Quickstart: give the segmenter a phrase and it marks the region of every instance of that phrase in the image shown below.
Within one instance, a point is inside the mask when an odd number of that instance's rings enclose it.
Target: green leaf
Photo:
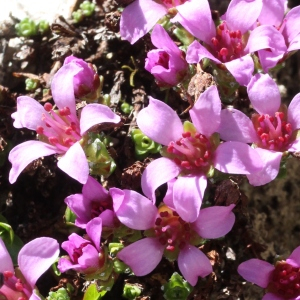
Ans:
[[[104,291],[98,292],[96,285],[97,284],[91,284],[87,289],[84,295],[84,296],[83,300],[98,300],[102,299],[104,295],[105,295],[107,291]]]

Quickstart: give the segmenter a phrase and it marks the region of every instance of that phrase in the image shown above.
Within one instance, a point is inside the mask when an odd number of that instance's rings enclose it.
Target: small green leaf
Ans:
[[[96,284],[92,283],[94,284],[89,285],[89,286],[86,291],[84,295],[84,296],[83,300],[98,300],[102,299],[104,295],[105,295],[107,291],[104,291],[98,292],[96,285]]]

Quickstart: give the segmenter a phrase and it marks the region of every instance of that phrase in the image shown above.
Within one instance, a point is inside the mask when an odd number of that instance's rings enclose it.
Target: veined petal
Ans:
[[[168,181],[173,179],[180,173],[181,169],[175,162],[168,158],[162,157],[153,161],[149,164],[145,170],[142,175],[141,184],[143,192],[146,196],[148,198],[155,202],[155,190],[160,186]]]
[[[35,286],[36,282],[41,275],[53,264],[58,257],[59,253],[59,244],[55,239],[47,237],[40,237],[42,238],[37,238],[24,245],[20,251],[18,257],[18,264],[21,271],[29,285],[33,288]]]
[[[258,140],[258,138],[252,122],[246,115],[239,110],[231,108],[221,110],[221,124],[218,130],[220,134],[221,139],[227,141],[236,141],[244,143],[252,143]]]
[[[42,126],[44,123],[44,121],[42,121],[42,115],[43,113],[47,113],[39,102],[32,98],[27,96],[21,96],[17,98],[17,111],[11,115],[14,120],[13,126],[16,128],[21,128],[25,127],[31,130],[36,130],[38,126]]]
[[[171,141],[175,141],[179,139],[183,131],[183,126],[181,121],[176,112],[169,106],[163,102],[159,100],[150,97],[149,105],[145,108],[140,111],[137,118],[137,122],[138,126],[145,135],[156,142],[164,145],[168,145]]]
[[[14,272],[14,269],[12,260],[8,251],[2,239],[0,237],[0,262],[1,260],[0,268],[0,272],[2,273],[5,271],[9,271]]]
[[[253,150],[255,150],[263,162],[263,169],[259,172],[247,175],[250,184],[254,186],[260,186],[268,183],[275,179],[277,176],[279,171],[280,163],[282,156],[282,152],[278,152],[270,150],[268,150],[260,148],[257,148]]]
[[[199,214],[202,201],[207,184],[207,178],[203,175],[201,176],[197,176],[193,177],[183,176],[178,178],[174,184],[173,189],[173,200],[174,206],[176,211],[184,221],[189,222],[194,222],[197,218]]]
[[[216,86],[211,86],[201,94],[199,98],[194,105],[192,109],[189,110],[192,121],[196,128],[198,132],[203,134],[208,137],[218,130],[221,120],[220,116],[221,110],[221,101],[219,96],[218,91]],[[211,120],[215,120],[212,123]]]
[[[110,194],[113,200],[114,206],[114,210],[120,222],[130,228],[137,230],[146,230],[154,226],[155,219],[157,214],[157,209],[155,205],[149,199],[134,191],[128,190],[123,190],[116,188],[110,188]]]
[[[36,159],[43,156],[46,156],[57,153],[56,147],[43,142],[37,141],[27,141],[20,144],[13,148],[10,152],[8,158],[12,165],[12,169],[10,171],[9,176],[9,180],[11,184],[15,182],[20,174],[27,166],[29,164]]]
[[[86,231],[88,235],[91,239],[98,251],[100,250],[100,246],[102,230],[102,220],[99,216],[92,219],[87,223],[86,227]]]
[[[300,266],[300,245],[299,247],[295,248],[293,252],[291,254],[287,259],[286,262],[289,264],[293,265],[295,267],[299,268]]]
[[[83,108],[81,112],[80,123],[80,132],[82,136],[89,129],[93,126],[102,123],[112,123],[116,124],[120,122],[121,121],[120,117],[113,112],[108,106],[100,104],[89,104]]]
[[[120,23],[120,33],[122,38],[129,41],[133,45],[139,38],[143,37],[146,33],[150,31],[160,18],[167,14],[167,8],[161,4],[154,1],[144,0],[136,0],[125,8],[122,13]]]
[[[288,108],[288,122],[291,123],[292,127],[293,130],[300,129],[300,93],[298,93],[292,100]]]
[[[161,260],[163,255],[164,247],[156,238],[145,238],[133,243],[123,249],[119,253],[118,251],[117,257],[126,263],[132,270],[136,276],[143,276],[148,274],[155,269]]]
[[[240,264],[237,271],[244,279],[257,285],[263,288],[267,287],[270,281],[270,277],[272,272],[275,268],[274,266],[269,263],[268,262],[257,259],[251,259],[249,260],[244,262]]]
[[[104,201],[109,199],[109,194],[108,192],[97,180],[90,176],[88,176],[88,179],[86,183],[83,187],[82,189],[82,193],[84,197],[86,202],[89,203],[93,201],[101,202],[101,200],[105,200]]]
[[[208,239],[212,239],[219,238],[227,234],[232,228],[234,224],[235,220],[235,216],[232,212],[232,210],[236,205],[232,204],[228,206],[215,206],[202,209],[201,208],[199,216],[196,220],[192,225],[192,228],[203,238]]]
[[[213,270],[210,262],[206,255],[200,250],[194,246],[190,245],[186,245],[180,252],[177,260],[178,262],[178,266],[181,272],[184,277],[192,286],[196,285],[199,276],[203,278],[210,274]]]
[[[66,173],[71,177],[83,184],[85,184],[87,181],[89,173],[89,168],[86,156],[79,142],[77,142],[71,146],[65,154],[59,159],[58,164],[57,164],[60,169]]]
[[[279,90],[276,84],[272,78],[267,74],[261,74],[257,73],[259,74],[254,75],[251,80],[247,88],[248,95],[254,109],[260,114],[268,114],[272,116],[277,112],[280,106],[281,102],[281,98]]]
[[[260,24],[265,25],[263,24],[273,25],[277,27],[279,27],[280,26],[284,16],[285,10],[285,4],[286,0],[273,0],[271,1],[267,0],[263,0],[263,5],[262,9],[258,18]]]
[[[226,173],[246,175],[258,172],[263,168],[263,163],[256,151],[248,145],[240,142],[229,141],[224,143],[220,144],[216,150],[214,164],[215,168],[222,172]]]

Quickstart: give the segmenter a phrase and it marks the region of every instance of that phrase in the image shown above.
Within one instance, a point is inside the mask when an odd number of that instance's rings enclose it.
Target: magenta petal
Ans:
[[[277,176],[279,171],[280,163],[282,156],[282,152],[278,152],[270,150],[268,150],[260,148],[257,148],[253,150],[255,150],[263,162],[263,169],[260,171],[256,173],[248,175],[247,176],[248,179],[250,184],[254,186],[260,186],[268,183],[275,179]]]
[[[300,129],[300,93],[298,93],[292,100],[288,108],[288,122],[291,123],[292,127],[293,130]]]
[[[207,184],[207,180],[205,176],[187,177],[183,176],[178,178],[174,184],[173,189],[173,200],[174,206],[176,211],[184,221],[189,222],[194,222],[198,217],[204,194]]]
[[[163,17],[167,13],[167,9],[163,5],[158,3],[154,1],[144,0],[136,0],[125,8],[121,15],[120,26],[120,33],[122,38],[129,41],[132,44],[136,42],[139,38],[143,37],[146,33],[150,31],[152,27],[156,24],[159,19]]]
[[[216,86],[211,86],[201,94],[199,98],[194,105],[192,109],[189,110],[192,121],[198,132],[203,134],[209,137],[218,130],[220,124],[221,102],[218,91]],[[212,119],[215,122],[211,122]]]
[[[89,129],[93,126],[102,123],[112,123],[116,124],[120,122],[121,121],[120,117],[113,112],[108,106],[100,104],[89,104],[83,108],[81,113],[80,120],[80,132],[82,136]]]
[[[229,142],[225,142],[219,145],[215,153],[215,162],[214,164],[215,168],[222,172],[226,173],[246,175],[258,172],[262,169],[263,163],[256,151],[252,148],[246,144],[238,142],[231,141]]]
[[[101,217],[95,217],[87,223],[86,227],[86,231],[89,237],[90,237],[98,251],[100,250],[100,246],[102,230],[102,221]]]
[[[270,281],[270,277],[272,272],[275,268],[274,266],[269,263],[268,262],[257,259],[251,259],[249,260],[244,262],[240,264],[237,271],[244,279],[259,286],[263,288],[267,287]]]
[[[12,260],[8,251],[2,239],[0,237],[0,262],[1,260],[0,269],[0,273],[2,273],[5,271],[9,271],[14,272],[14,269]]]
[[[300,246],[296,248],[295,248],[293,252],[291,254],[286,260],[287,263],[293,265],[295,267],[299,268],[300,266]]]
[[[46,112],[41,104],[37,101],[32,98],[26,96],[22,96],[17,98],[17,111],[11,115],[14,120],[13,126],[16,128],[21,128],[25,127],[32,130],[36,130],[38,126],[40,126],[44,125],[44,121],[42,121],[42,114]]]
[[[299,34],[300,30],[300,17],[299,19],[300,13],[300,6],[296,6],[298,7],[295,7],[288,12],[285,18],[286,23],[283,28],[283,32],[282,33],[289,43]]]
[[[111,188],[110,193],[113,200],[114,206],[114,210],[120,222],[130,228],[137,230],[146,230],[154,226],[155,219],[157,214],[157,209],[155,205],[147,198],[134,191],[128,190],[122,190],[115,188]]]
[[[102,220],[102,226],[105,227],[114,227],[115,215],[114,211],[107,209],[103,211],[99,216]]]
[[[278,296],[272,293],[268,293],[264,295],[262,299],[263,300],[282,300],[284,299],[280,296]],[[299,299],[298,297],[296,298],[292,298],[288,300],[295,300]]]
[[[203,278],[210,274],[213,270],[210,262],[206,255],[200,250],[194,246],[190,245],[186,245],[180,252],[178,258],[178,266],[181,272],[184,277],[192,286],[196,285],[199,276]]]
[[[164,247],[156,238],[145,238],[133,243],[123,249],[119,253],[118,251],[117,257],[126,263],[132,270],[136,276],[142,276],[146,275],[152,271],[158,265],[161,260],[163,255]]]
[[[76,270],[80,271],[80,270],[92,267],[93,268],[98,268],[99,266],[99,253],[97,249],[93,246],[90,243],[82,248],[82,255],[78,258],[79,268],[76,268],[73,265],[73,269]]]
[[[192,225],[193,229],[203,238],[208,239],[212,239],[219,238],[227,234],[232,228],[234,224],[235,220],[235,216],[232,212],[232,210],[236,205],[232,204],[228,206],[215,206],[207,208],[201,209],[199,216],[196,221]]]
[[[83,187],[82,189],[82,193],[84,197],[86,202],[89,203],[93,201],[99,202],[102,200],[108,200],[110,197],[108,192],[97,180],[90,176],[88,176],[88,179],[86,183]]]
[[[229,62],[226,62],[225,65],[228,70],[234,77],[239,84],[243,86],[247,86],[251,79],[254,71],[254,63],[252,58],[248,55],[242,57],[241,58],[235,59]]]
[[[299,152],[300,150],[300,141],[299,139],[294,141],[293,141],[289,146],[287,150],[287,151],[292,152]]]
[[[149,199],[155,201],[155,190],[160,186],[168,181],[173,179],[180,173],[181,169],[175,162],[170,159],[162,157],[153,161],[149,164],[145,170],[142,175],[141,184],[143,192]]]
[[[252,122],[245,114],[240,111],[236,109],[223,109],[221,112],[221,124],[218,130],[220,134],[221,139],[227,141],[236,141],[246,143],[251,143],[257,141],[258,138]]]
[[[300,49],[300,32],[290,43],[287,50],[289,52],[293,51],[298,50]]]
[[[280,26],[284,16],[285,10],[285,0],[274,0],[270,1],[268,0],[263,0],[263,5],[262,9],[258,18],[260,24],[265,25],[263,24],[273,25],[277,27],[279,27]]]
[[[8,159],[12,164],[12,168],[9,174],[9,180],[11,184],[15,182],[20,174],[27,166],[29,164],[36,159],[43,156],[46,156],[57,153],[57,149],[53,146],[39,141],[27,141],[20,144],[15,147],[10,151]]]
[[[65,154],[59,159],[58,164],[57,164],[60,169],[66,173],[71,177],[83,184],[85,184],[87,181],[89,173],[89,168],[86,156],[79,142],[77,142],[71,146]]]
[[[279,90],[276,84],[272,78],[267,74],[261,74],[257,73],[259,74],[254,75],[251,80],[247,88],[249,98],[252,104],[254,109],[260,114],[268,114],[272,116],[277,112],[280,106],[281,102],[281,98]]]
[[[173,191],[174,183],[178,180],[175,178],[171,180],[167,183],[168,188],[165,196],[163,200],[164,203],[168,206],[174,210],[175,210],[175,208],[173,200]]]
[[[173,109],[163,102],[159,100],[149,97],[150,101],[148,106],[140,111],[137,118],[137,122],[138,126],[145,135],[156,142],[164,145],[168,145],[171,141],[175,141],[179,139],[183,131],[183,126],[181,121],[177,114]]]
[[[21,271],[29,285],[33,288],[35,286],[36,282],[41,275],[53,264],[58,257],[59,253],[59,244],[55,239],[46,237],[38,238],[31,241],[22,247],[18,255],[18,264]]]
[[[75,264],[75,265],[67,258],[69,257],[61,257],[58,262],[58,268],[61,273],[63,273],[67,271],[68,270],[72,269],[76,270],[79,269],[80,271],[80,266],[79,264]]]
[[[260,14],[262,7],[262,0],[243,1],[239,0],[232,0],[230,3],[226,13],[226,20],[228,27],[232,30],[240,30],[242,34],[249,30],[256,21]]]
[[[285,53],[286,52],[271,52],[268,50],[259,50],[258,52],[259,60],[264,72],[268,72],[268,70],[276,66],[280,59],[282,59]]]
[[[82,194],[75,194],[68,196],[64,201],[65,203],[77,217],[75,222],[76,226],[83,228],[87,227],[86,226],[86,224],[90,219],[91,210],[90,212],[88,208],[91,205],[84,203],[84,198]]]

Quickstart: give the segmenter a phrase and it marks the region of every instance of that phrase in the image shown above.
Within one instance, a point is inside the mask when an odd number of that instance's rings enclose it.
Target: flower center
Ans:
[[[169,55],[168,53],[164,51],[160,51],[159,54],[159,58],[156,64],[157,65],[159,65],[165,68],[165,69],[169,69]]]
[[[87,242],[84,242],[86,243],[82,243],[79,247],[73,249],[73,254],[72,259],[73,257],[73,262],[76,264],[78,264],[78,259],[82,256],[83,252],[83,248],[91,243]]]
[[[102,212],[108,209],[113,211],[113,206],[112,201],[106,200],[99,202],[94,202],[94,200],[91,204],[91,219],[92,219],[99,216]]]
[[[57,147],[58,153],[63,153],[67,151],[74,143],[81,139],[80,132],[79,123],[77,117],[71,114],[70,109],[66,107],[55,111],[50,103],[46,103],[44,106],[45,110],[49,113],[42,113],[42,119],[44,122],[44,126],[38,126],[36,130],[39,136],[39,139]]]
[[[287,146],[290,142],[292,133],[293,132],[292,125],[286,121],[286,115],[282,112],[276,112],[274,117],[267,115],[268,114],[262,115],[254,114],[252,117],[252,121],[258,135],[260,139],[260,144],[258,145],[262,148],[278,151],[285,151]]]
[[[294,299],[300,295],[300,275],[299,268],[292,266],[284,261],[276,262],[275,269],[272,273],[270,282],[267,288],[268,291],[277,295],[278,295],[284,299]]]
[[[242,35],[240,30],[230,31],[227,26],[226,22],[222,22],[216,29],[216,36],[211,39],[213,49],[216,53],[217,58],[224,63],[242,57],[244,47],[242,39]]]
[[[168,8],[176,7],[177,6],[182,4],[186,2],[188,0],[161,0],[162,3]]]

